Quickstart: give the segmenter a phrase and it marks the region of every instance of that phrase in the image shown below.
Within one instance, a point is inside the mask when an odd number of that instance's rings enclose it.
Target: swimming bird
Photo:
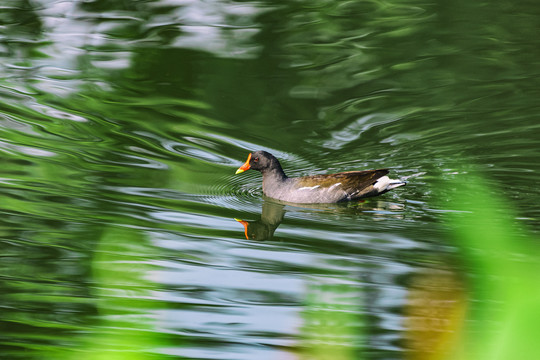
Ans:
[[[389,169],[383,169],[356,171],[352,171],[321,175],[315,175],[291,178],[285,174],[278,159],[268,152],[260,150],[249,154],[246,162],[236,171],[236,175],[250,169],[260,171],[263,177],[263,193],[268,197],[292,203],[334,203],[359,199],[381,195],[395,188],[406,185],[405,181],[391,179],[387,176]]]

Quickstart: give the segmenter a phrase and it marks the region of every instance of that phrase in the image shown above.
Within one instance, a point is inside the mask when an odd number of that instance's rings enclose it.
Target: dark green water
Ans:
[[[425,359],[424,352],[444,353],[436,344],[420,351],[411,338],[409,321],[423,311],[411,309],[411,297],[431,298],[451,306],[430,320],[460,318],[465,278],[477,272],[465,260],[444,217],[456,210],[450,201],[472,172],[482,173],[487,181],[487,192],[518,211],[511,219],[518,228],[539,236],[540,162],[540,5],[532,1],[259,1],[44,1],[4,0],[0,8],[0,194],[0,354],[2,359],[344,359]],[[279,157],[290,176],[373,168],[391,168],[394,177],[408,179],[408,186],[363,203],[308,207],[284,206],[262,197],[260,173],[233,174],[251,150],[264,149]],[[250,222],[247,232],[235,218]],[[528,254],[514,253],[500,256],[519,258]],[[427,341],[430,331],[416,336]]]

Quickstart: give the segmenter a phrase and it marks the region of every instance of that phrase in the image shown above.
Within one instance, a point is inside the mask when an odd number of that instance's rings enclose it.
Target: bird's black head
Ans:
[[[244,164],[236,171],[236,174],[243,172],[249,169],[258,170],[256,171],[264,172],[268,170],[278,169],[281,170],[281,167],[278,160],[271,154],[262,150],[258,150],[260,151],[255,151],[249,154],[248,158]]]

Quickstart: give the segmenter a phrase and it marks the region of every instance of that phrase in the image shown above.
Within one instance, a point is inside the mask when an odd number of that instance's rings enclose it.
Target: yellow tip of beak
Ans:
[[[249,169],[250,169],[250,161],[252,154],[250,153],[246,161],[241,167],[237,169],[235,174],[238,174],[243,172]]]

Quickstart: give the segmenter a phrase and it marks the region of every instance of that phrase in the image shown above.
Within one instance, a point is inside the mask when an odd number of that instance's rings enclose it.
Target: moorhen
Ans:
[[[316,175],[292,178],[286,176],[277,158],[265,151],[260,150],[250,153],[245,163],[237,169],[236,174],[243,172],[249,169],[260,171],[263,176],[263,192],[266,196],[287,202],[296,203],[335,203],[380,195],[398,187],[406,185],[406,181],[392,180],[387,176],[390,170],[384,169],[357,171],[353,171],[322,175]]]

